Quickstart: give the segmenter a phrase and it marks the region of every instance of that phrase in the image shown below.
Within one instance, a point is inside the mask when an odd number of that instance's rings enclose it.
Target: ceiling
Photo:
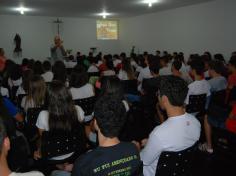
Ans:
[[[158,0],[158,2],[149,8],[147,4],[142,3],[143,0],[0,0],[0,14],[4,14],[17,15],[20,13],[12,9],[22,6],[33,9],[31,10],[33,11],[25,12],[25,15],[42,16],[65,17],[80,17],[91,18],[96,17],[96,14],[101,12],[105,10],[114,14],[110,18],[118,18],[136,16],[174,8],[195,4],[206,2],[212,0]]]

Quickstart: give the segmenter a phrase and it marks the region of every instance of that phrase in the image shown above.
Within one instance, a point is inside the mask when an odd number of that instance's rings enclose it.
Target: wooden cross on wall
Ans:
[[[56,18],[58,19],[52,22],[57,25],[57,35],[60,36],[60,24],[62,24],[64,22],[62,21],[58,18]]]

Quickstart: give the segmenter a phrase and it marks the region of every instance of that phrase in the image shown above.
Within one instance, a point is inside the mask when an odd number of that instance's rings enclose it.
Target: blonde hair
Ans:
[[[29,85],[29,89],[28,96],[26,98],[26,102],[33,102],[34,106],[36,107],[40,107],[44,104],[46,89],[46,84],[44,80],[41,76],[37,75],[34,75],[30,80]]]

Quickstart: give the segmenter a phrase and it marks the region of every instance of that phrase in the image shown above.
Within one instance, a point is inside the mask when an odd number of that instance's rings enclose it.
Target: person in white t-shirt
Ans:
[[[207,109],[207,105],[210,99],[211,91],[210,91],[211,89],[210,84],[203,78],[204,68],[204,62],[202,61],[200,57],[199,58],[195,58],[191,63],[191,73],[194,77],[195,81],[190,84],[189,84],[188,88],[189,88],[187,97],[185,101],[186,105],[190,104],[189,103],[189,96],[191,95],[195,95],[206,94],[207,98],[206,107]]]
[[[43,106],[44,105],[46,90],[46,85],[44,80],[41,76],[37,75],[35,75],[30,79],[29,84],[29,86],[28,95],[22,98],[21,106],[27,114],[27,110],[30,108],[39,108]]]
[[[88,82],[88,74],[85,69],[85,68],[79,65],[77,65],[73,70],[71,74],[70,81],[70,90],[72,97],[73,100],[88,98],[94,96],[95,96],[94,89],[94,87],[90,84]]]
[[[8,84],[11,90],[12,88],[13,87],[17,87],[21,85],[22,83],[22,74],[20,66],[15,64],[12,69],[11,74],[10,72],[10,76],[8,80]]]
[[[16,93],[16,97],[20,98],[19,97],[19,95],[26,95],[28,92],[29,86],[29,82],[33,75],[34,75],[33,70],[29,69],[25,69],[27,70],[23,71],[22,76],[22,83],[18,88]]]
[[[115,70],[113,63],[112,56],[110,55],[105,55],[103,59],[105,66],[105,70],[102,71],[101,75],[104,76],[112,76],[116,75]]]
[[[71,131],[71,129],[75,128],[79,128],[78,123],[80,123],[84,121],[84,111],[79,106],[75,106],[71,95],[68,90],[62,82],[58,81],[52,81],[48,88],[48,97],[47,102],[48,106],[48,110],[44,110],[40,112],[37,120],[36,125],[38,129],[41,136],[44,131],[49,131],[58,130]],[[60,156],[50,158],[53,160],[62,160],[67,158],[73,155],[73,152]],[[38,147],[38,150],[34,152],[34,158],[36,159],[41,158],[40,150]]]
[[[122,60],[122,67],[119,72],[118,74],[118,78],[121,80],[134,80],[135,78],[135,74],[130,62],[131,61],[127,58],[126,58]]]
[[[168,57],[170,56],[166,55],[168,56],[164,56],[160,58],[160,63],[162,68],[161,68],[159,72],[160,76],[172,75],[171,68],[171,64],[169,62],[169,58]]]
[[[187,82],[187,84],[189,84],[193,81],[192,80],[188,73],[184,72],[181,71],[182,65],[182,63],[180,61],[176,60],[172,63],[172,73],[174,76],[178,76]]]
[[[7,133],[3,123],[1,119],[0,120],[0,175],[3,176],[43,176],[43,174],[39,172],[34,172],[20,173],[12,172],[9,167],[7,161],[7,156],[10,149],[10,141],[7,135]]]
[[[53,76],[54,76],[52,72],[52,67],[50,62],[48,61],[44,61],[43,63],[43,67],[44,73],[41,75],[46,83],[51,82],[53,80]]]
[[[161,79],[160,88],[159,101],[161,108],[167,112],[168,118],[165,122],[155,128],[150,134],[148,139],[142,140],[142,144],[145,148],[140,152],[141,159],[143,162],[143,170],[144,176],[153,176],[157,175],[156,170],[159,158],[162,152],[168,151],[172,151],[174,152],[184,150],[192,146],[199,140],[200,134],[201,126],[198,120],[193,116],[185,112],[184,105],[184,101],[188,92],[188,88],[186,82],[182,79],[178,77],[174,76],[166,76]]]
[[[151,55],[146,55],[144,59],[145,59],[145,61],[146,67],[141,69],[141,70],[138,77],[139,87],[138,85],[138,90],[141,91],[142,87],[143,78],[144,79],[148,79],[153,77],[150,71],[149,66],[149,61],[150,63],[153,58]]]
[[[91,65],[89,67],[87,71],[89,73],[95,73],[99,72],[98,66],[96,64],[98,63],[98,59],[94,57],[90,57],[92,58],[89,58],[89,61]]]
[[[119,65],[117,64],[121,64],[122,61],[118,55],[114,55],[113,58],[113,64],[115,68]]]

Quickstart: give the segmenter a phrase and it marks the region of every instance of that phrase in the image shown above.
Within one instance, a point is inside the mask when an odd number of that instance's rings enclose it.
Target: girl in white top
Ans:
[[[70,79],[70,90],[72,97],[73,100],[82,99],[91,97],[95,95],[93,86],[92,85],[88,83],[88,74],[84,68],[83,66],[77,65],[73,70]]]
[[[98,57],[91,57],[88,59],[90,63],[90,65],[87,71],[89,73],[95,73],[99,72],[99,69],[97,65],[98,61]]]
[[[101,75],[104,76],[112,76],[116,75],[115,71],[114,70],[114,66],[113,62],[112,57],[111,55],[105,55],[103,59],[104,64],[105,64],[107,69],[104,71],[103,71]]]
[[[126,58],[122,60],[122,68],[119,72],[118,77],[120,80],[131,80],[135,79],[135,74],[132,67],[129,59],[127,58]]]
[[[43,106],[45,98],[46,89],[46,85],[42,77],[38,75],[34,75],[30,80],[29,84],[29,88],[28,95],[23,98],[21,103],[21,107],[23,108],[26,113],[29,108],[38,108]]]
[[[81,128],[81,126],[77,124],[81,122],[84,120],[84,113],[82,109],[78,106],[75,106],[70,93],[63,83],[59,81],[54,81],[49,85],[48,90],[48,97],[47,102],[48,106],[48,110],[44,111],[41,111],[37,120],[36,125],[38,127],[40,135],[45,131],[51,131],[58,130],[67,131],[71,131],[76,128]],[[62,160],[67,158],[71,156],[74,152],[60,156],[51,158],[51,160]],[[40,154],[40,150],[38,150],[33,154],[36,159],[41,157]]]
[[[51,82],[53,80],[53,76],[54,76],[52,72],[52,67],[50,62],[48,61],[44,61],[43,64],[43,68],[44,72],[41,76],[43,77],[45,82]]]
[[[13,86],[20,86],[22,83],[22,79],[21,75],[22,75],[21,69],[19,65],[14,65],[10,74],[10,76],[8,80],[8,84],[11,89]]]
[[[21,86],[18,87],[16,94],[17,98],[19,95],[24,95],[28,93],[29,85],[29,83],[31,79],[33,76],[33,71],[30,69],[26,69],[28,70],[23,71],[22,76],[22,82]]]

